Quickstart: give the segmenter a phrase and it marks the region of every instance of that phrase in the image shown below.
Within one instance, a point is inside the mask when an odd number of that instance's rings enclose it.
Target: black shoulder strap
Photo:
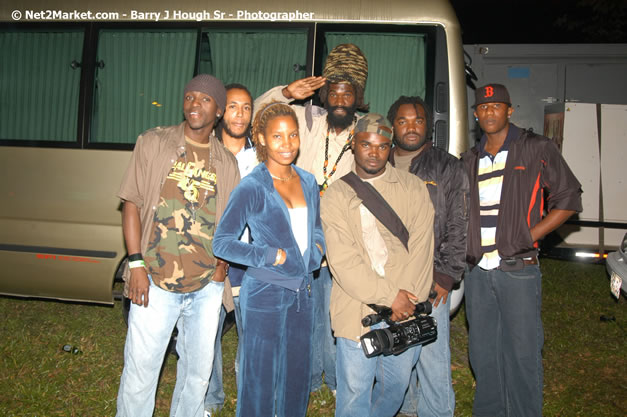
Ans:
[[[394,210],[374,187],[370,184],[361,180],[353,171],[340,178],[344,181],[354,190],[365,206],[392,234],[398,238],[408,251],[408,245],[409,235],[408,231],[400,218]]]

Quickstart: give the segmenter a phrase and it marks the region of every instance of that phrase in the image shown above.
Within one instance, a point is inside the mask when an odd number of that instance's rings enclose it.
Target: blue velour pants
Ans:
[[[307,409],[311,380],[313,317],[313,304],[311,292],[306,289],[311,282],[311,274],[305,282],[301,290],[295,291],[261,281],[245,275],[240,292],[240,300],[243,328],[239,373],[237,417],[261,416],[292,417],[305,417]]]
[[[328,267],[321,267],[316,278],[315,272],[312,287],[312,295],[314,302],[314,327],[313,350],[312,381],[312,391],[316,391],[322,387],[324,373],[324,381],[330,390],[336,390],[336,342],[332,331],[330,317],[330,297],[332,285],[332,278]]]

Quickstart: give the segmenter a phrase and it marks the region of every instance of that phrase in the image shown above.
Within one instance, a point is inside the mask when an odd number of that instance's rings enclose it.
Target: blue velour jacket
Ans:
[[[317,247],[316,242],[325,250],[324,237],[321,225],[319,188],[313,175],[293,165],[300,178],[301,184],[307,207],[308,248],[302,256],[292,231],[289,213],[284,201],[274,187],[273,180],[265,164],[261,163],[241,181],[231,194],[225,211],[214,234],[213,243],[213,255],[225,260],[247,266],[246,274],[260,280],[295,291],[303,287],[303,283],[309,274],[318,269],[323,255]],[[239,238],[247,224],[251,233],[252,243],[241,242]],[[286,251],[286,261],[281,265],[274,265],[279,247]]]

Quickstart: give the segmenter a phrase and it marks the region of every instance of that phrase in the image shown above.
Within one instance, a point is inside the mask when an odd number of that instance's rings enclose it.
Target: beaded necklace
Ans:
[[[350,148],[350,144],[352,140],[354,131],[354,127],[352,128],[346,141],[341,151],[338,156],[330,173],[327,176],[327,169],[329,161],[328,153],[329,141],[329,135],[331,128],[329,127],[326,134],[325,143],[325,160],[323,166],[323,170],[324,182],[319,186],[320,190],[320,196],[322,196],[328,187],[328,182],[331,177],[335,172],[338,164],[345,152]]]

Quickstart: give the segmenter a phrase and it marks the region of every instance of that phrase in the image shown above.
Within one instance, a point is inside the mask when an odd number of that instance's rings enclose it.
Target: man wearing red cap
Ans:
[[[514,110],[507,89],[501,84],[489,84],[475,90],[474,114],[484,133],[478,145],[461,156],[470,180],[469,224],[467,242],[467,262],[470,270],[465,279],[466,308],[469,325],[469,354],[476,381],[473,417],[513,416],[542,416],[543,369],[541,353],[544,339],[541,317],[541,276],[537,255],[538,241],[559,226],[573,214],[582,210],[580,185],[554,144],[547,138],[522,129],[509,122]]]
[[[226,92],[221,82],[211,75],[201,74],[192,79],[185,87],[183,97],[184,122],[176,126],[148,130],[139,136],[118,195],[123,201],[123,230],[129,257],[128,267],[125,272],[125,293],[132,302],[129,314],[128,332],[124,352],[124,366],[117,401],[117,416],[152,417],[158,379],[164,356],[174,325],[178,328],[177,349],[179,356],[176,381],[170,416],[201,417],[204,412],[203,404],[213,360],[213,351],[228,264],[212,256],[212,236],[231,192],[240,179],[236,160],[212,134],[216,120],[225,112]]]

